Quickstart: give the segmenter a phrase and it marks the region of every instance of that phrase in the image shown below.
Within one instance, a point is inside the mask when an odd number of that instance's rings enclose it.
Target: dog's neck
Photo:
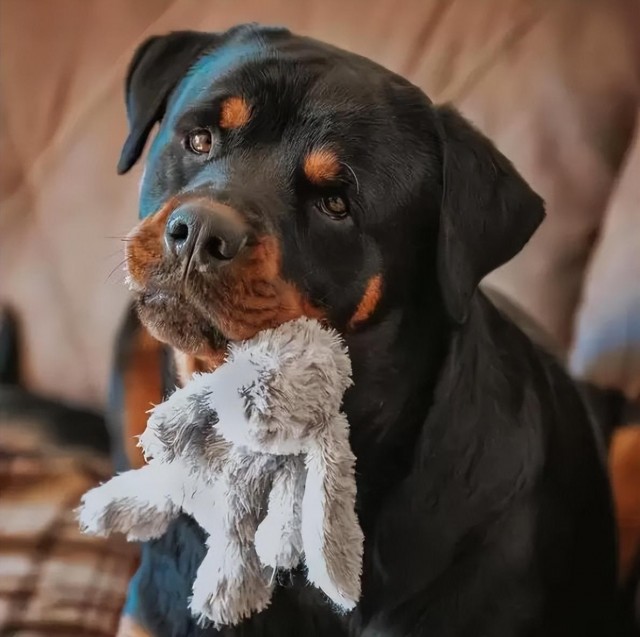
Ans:
[[[364,482],[383,487],[400,479],[410,465],[409,454],[413,453],[418,432],[425,419],[432,401],[433,392],[448,346],[449,337],[445,319],[441,316],[423,312],[410,314],[405,311],[391,311],[379,322],[359,332],[347,335],[346,339],[352,361],[354,386],[345,395],[344,408],[350,422],[352,447],[358,460],[358,473]]]

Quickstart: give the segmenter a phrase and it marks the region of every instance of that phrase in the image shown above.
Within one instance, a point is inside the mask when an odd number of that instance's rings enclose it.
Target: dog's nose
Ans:
[[[198,203],[188,203],[178,207],[168,218],[165,229],[165,242],[167,249],[180,258],[192,258],[200,265],[218,265],[233,259],[247,242],[248,236],[248,227],[236,212],[225,206],[211,206]]]

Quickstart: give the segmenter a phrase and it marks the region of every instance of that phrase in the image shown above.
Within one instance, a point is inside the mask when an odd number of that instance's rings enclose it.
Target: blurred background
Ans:
[[[540,326],[575,376],[623,396],[626,404],[613,439],[610,458],[621,528],[621,557],[627,574],[637,559],[640,533],[640,0],[212,0],[0,0],[0,303],[12,308],[21,328],[21,383],[36,395],[98,412],[105,406],[116,333],[128,305],[122,270],[122,239],[136,222],[139,166],[122,178],[114,171],[126,130],[123,90],[126,67],[136,46],[147,36],[178,29],[219,30],[246,21],[280,24],[372,58],[418,84],[436,102],[450,101],[495,142],[546,201],[548,217],[524,252],[484,282],[510,299]]]

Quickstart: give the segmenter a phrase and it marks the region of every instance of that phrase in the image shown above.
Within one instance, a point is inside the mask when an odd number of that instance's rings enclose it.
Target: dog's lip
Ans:
[[[159,286],[149,285],[137,290],[138,300],[144,304],[153,305],[176,305],[193,307],[193,303],[189,299],[182,291],[177,292],[171,289]]]
[[[155,306],[165,306],[169,312],[176,311],[171,305],[188,305],[194,313],[197,313],[202,323],[200,334],[210,350],[214,352],[226,351],[231,343],[238,342],[238,338],[233,338],[226,334],[219,326],[213,315],[203,312],[202,308],[192,303],[183,293],[177,293],[172,290],[158,286],[146,286],[138,292],[138,301],[151,309]]]
[[[210,348],[214,351],[222,350],[227,348],[230,342],[229,338],[224,335],[218,327],[214,325],[210,325],[205,331],[205,337]]]
[[[160,288],[146,288],[140,290],[140,297],[141,301],[147,303],[151,302],[168,303],[172,301],[175,296],[167,291]]]
[[[189,301],[180,298],[180,295],[159,287],[147,287],[139,293],[138,300],[144,305],[153,307],[154,305],[169,306],[174,303],[182,304]],[[201,315],[201,319],[204,323],[202,333],[212,351],[217,351],[221,349],[226,349],[230,340],[221,330],[212,317]]]

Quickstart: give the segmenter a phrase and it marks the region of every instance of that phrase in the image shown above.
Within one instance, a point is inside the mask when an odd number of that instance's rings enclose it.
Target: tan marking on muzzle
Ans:
[[[176,198],[171,198],[159,210],[141,221],[127,236],[125,247],[126,268],[128,274],[130,287],[141,288],[147,283],[154,267],[160,264],[163,258],[163,239],[166,223],[169,216],[181,202]]]

